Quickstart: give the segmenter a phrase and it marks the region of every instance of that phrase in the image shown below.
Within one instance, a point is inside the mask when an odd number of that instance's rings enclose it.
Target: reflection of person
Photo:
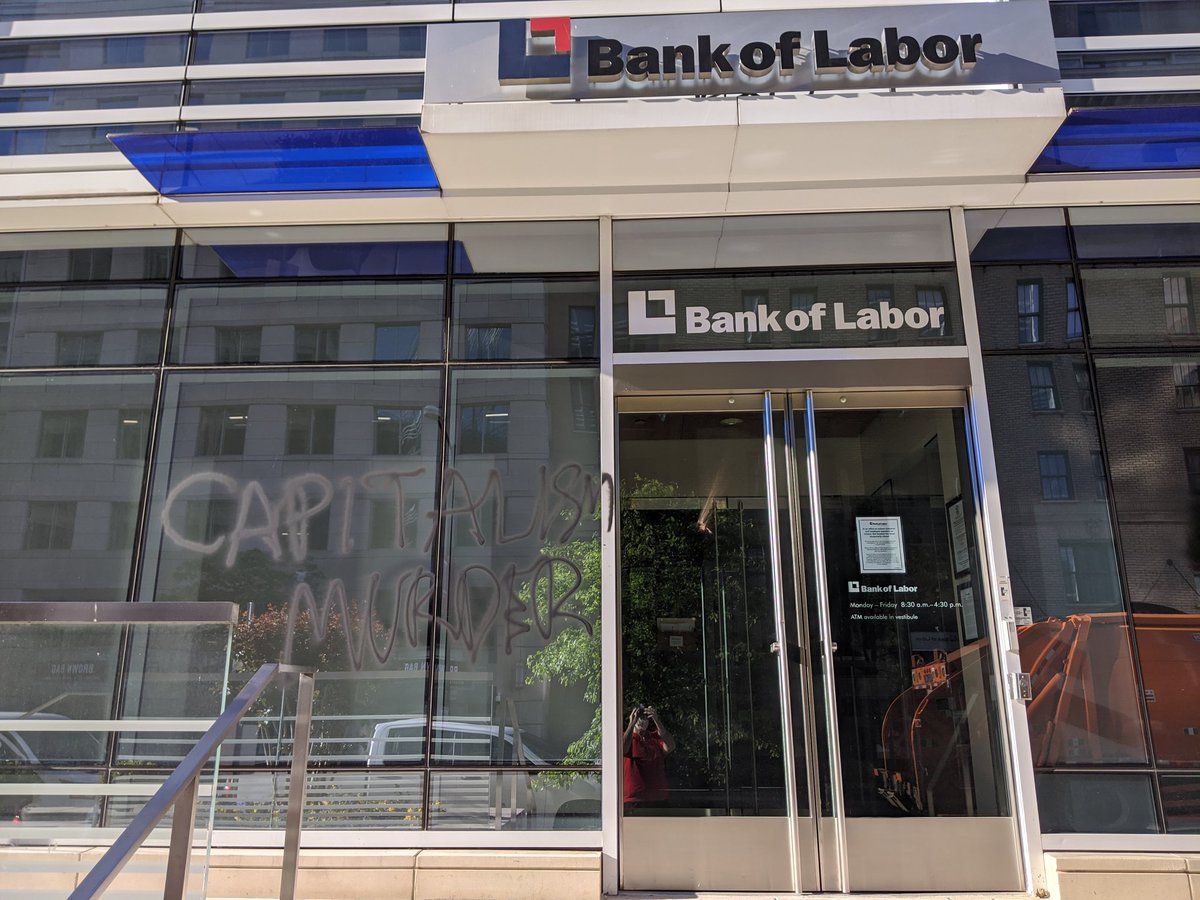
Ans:
[[[649,808],[665,806],[668,795],[664,757],[675,749],[675,740],[663,725],[653,707],[638,706],[631,714],[624,733],[623,768],[624,801],[627,811],[632,808]]]

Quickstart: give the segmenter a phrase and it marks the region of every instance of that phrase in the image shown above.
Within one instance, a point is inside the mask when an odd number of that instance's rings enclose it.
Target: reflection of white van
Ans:
[[[528,745],[527,739],[507,726],[500,738],[500,726],[484,722],[434,720],[433,725],[432,762],[444,764],[506,764],[536,766],[549,766],[545,759]],[[381,723],[375,727],[368,748],[367,766],[390,764],[420,763],[424,755],[426,718],[413,716]],[[493,747],[498,740],[504,741],[500,759],[494,758]]]
[[[431,761],[436,765],[489,767],[499,765],[526,766],[553,770],[548,773],[494,770],[489,772],[445,772],[432,774],[430,788],[431,818],[438,827],[478,827],[480,823],[501,816],[501,827],[529,829],[598,829],[600,812],[599,786],[591,776],[552,772],[555,767],[516,730],[485,722],[434,720]],[[427,720],[419,715],[380,723],[374,728],[368,749],[367,766],[419,764],[424,757]]]
[[[0,813],[6,821],[14,818],[22,824],[39,825],[97,825],[99,820],[99,800],[84,793],[78,796],[38,795],[38,784],[97,784],[99,779],[96,773],[54,767],[97,765],[103,760],[103,742],[94,735],[81,732],[24,732],[0,731],[0,773],[11,773],[14,781],[31,783],[29,795],[37,799],[13,808],[3,808]],[[0,712],[0,720],[12,721],[24,718],[43,720],[67,720],[63,715],[44,713]]]

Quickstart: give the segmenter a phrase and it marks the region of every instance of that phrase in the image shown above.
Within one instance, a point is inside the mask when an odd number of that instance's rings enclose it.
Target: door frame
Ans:
[[[789,636],[783,616],[785,568],[781,540],[790,540],[797,620],[805,630],[805,618],[814,607],[819,614],[823,671],[834,672],[823,534],[819,504],[798,504],[799,479],[804,478],[809,498],[820,496],[815,419],[818,410],[891,409],[959,409],[963,414],[965,448],[975,500],[972,526],[979,551],[979,580],[991,635],[997,635],[986,527],[983,514],[984,494],[977,461],[981,451],[972,424],[971,395],[966,389],[933,387],[928,389],[771,391],[725,394],[642,393],[621,398],[620,412],[731,410],[747,414],[757,407],[763,417],[763,448],[770,537],[770,567],[777,635]],[[814,695],[817,688],[811,667],[800,668],[803,709],[792,710],[786,651],[777,654],[783,734],[793,890],[850,891],[845,813],[836,714],[827,716],[828,759],[834,781],[834,834],[822,836]],[[1017,777],[1019,761],[1006,724],[1008,703],[999,700],[996,725],[1001,745],[998,776],[1011,803],[1008,816],[994,818],[1009,823],[1014,832],[1020,831]],[[806,742],[803,762],[808,768],[809,806],[818,846],[809,853],[801,841],[800,824],[804,817],[796,815],[796,756],[792,723],[799,714]],[[818,596],[805,601],[803,515],[807,515],[812,537]],[[780,488],[777,482],[776,444],[784,448],[791,535],[780,535]],[[989,672],[1000,699],[1005,696],[1001,654],[989,654]],[[826,710],[836,710],[836,691],[831,677],[821,684]],[[796,398],[803,398],[804,436],[797,435],[795,426]],[[1020,840],[1014,838],[1018,854],[1012,864],[1026,882]],[[782,412],[784,435],[778,435],[772,418]],[[820,842],[832,838],[831,855]],[[811,652],[806,638],[801,645],[804,653]],[[816,884],[813,877],[813,857],[816,861]],[[617,450],[614,432],[614,463]]]

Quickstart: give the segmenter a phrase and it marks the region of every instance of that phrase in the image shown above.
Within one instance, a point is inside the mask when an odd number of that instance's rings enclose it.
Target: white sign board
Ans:
[[[897,517],[856,517],[858,551],[860,570],[861,574],[902,574],[906,573],[901,518]]]

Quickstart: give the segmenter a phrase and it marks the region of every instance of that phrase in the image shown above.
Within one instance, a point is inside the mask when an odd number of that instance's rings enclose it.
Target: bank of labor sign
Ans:
[[[915,306],[905,309],[885,300],[856,309],[843,302],[814,302],[806,309],[779,310],[760,303],[751,309],[738,311],[712,310],[708,305],[690,305],[683,308],[681,315],[676,312],[676,299],[674,290],[628,292],[629,335],[678,334],[681,317],[685,334],[721,334],[841,331],[885,332],[906,329],[917,331],[942,328],[945,315],[945,306]],[[650,302],[662,303],[663,314],[650,315]]]

